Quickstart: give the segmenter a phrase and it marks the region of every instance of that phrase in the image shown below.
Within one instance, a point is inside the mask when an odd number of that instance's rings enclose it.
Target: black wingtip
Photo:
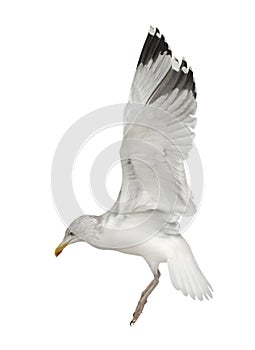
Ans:
[[[172,52],[167,43],[163,34],[160,33],[159,29],[154,27],[150,26],[143,48],[138,61],[137,68],[140,64],[147,65],[150,61],[155,62],[160,54],[163,55],[163,54],[168,55],[172,58]],[[177,63],[179,67],[178,72],[169,72],[167,73],[174,75],[175,77],[171,77],[172,88],[179,87],[177,88],[186,89],[192,92],[195,99],[197,95],[196,88],[193,76],[193,72],[191,68],[188,68],[187,60],[184,57],[180,63],[175,57],[174,59]]]
[[[182,61],[180,68],[180,69],[185,68],[187,68],[187,62],[185,58],[183,58]]]
[[[137,65],[138,67],[141,63],[145,66],[151,59],[156,62],[157,57],[165,52],[167,53],[165,54],[172,56],[172,52],[169,48],[167,43],[165,40],[164,36],[162,35],[157,27],[155,28],[151,26],[150,27],[150,28],[146,39]]]

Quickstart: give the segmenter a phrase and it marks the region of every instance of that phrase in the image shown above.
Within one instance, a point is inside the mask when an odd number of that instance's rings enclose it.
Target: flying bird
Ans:
[[[137,305],[130,324],[134,324],[141,314],[148,297],[159,283],[160,276],[159,265],[163,263],[167,263],[171,280],[174,287],[185,295],[200,300],[212,298],[212,288],[200,269],[188,244],[180,233],[180,223],[183,217],[194,216],[196,209],[193,199],[192,192],[187,179],[185,164],[193,143],[196,120],[194,116],[196,111],[196,89],[192,71],[184,58],[180,63],[173,55],[163,35],[156,29],[150,27],[137,66],[131,87],[129,101],[126,106],[123,115],[123,137],[120,153],[122,169],[122,183],[118,198],[111,209],[99,216],[89,215],[84,215],[73,221],[67,229],[63,240],[55,250],[55,256],[59,255],[65,247],[76,242],[86,242],[97,248],[102,249],[116,250],[120,252],[143,257],[149,266],[153,274],[153,279],[142,293]]]

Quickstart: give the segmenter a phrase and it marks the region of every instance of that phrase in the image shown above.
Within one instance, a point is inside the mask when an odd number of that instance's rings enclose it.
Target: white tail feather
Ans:
[[[200,269],[196,261],[188,244],[182,236],[178,235],[178,236],[173,237],[174,243],[174,247],[172,251],[171,258],[167,259],[169,271],[172,283],[177,290],[181,290],[185,296],[190,295],[193,299],[197,298],[202,301],[204,296],[207,299],[212,298],[212,288]]]

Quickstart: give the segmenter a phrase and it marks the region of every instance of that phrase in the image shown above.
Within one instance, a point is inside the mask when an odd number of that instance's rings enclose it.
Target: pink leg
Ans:
[[[135,323],[141,314],[149,296],[159,283],[159,279],[161,275],[159,270],[157,270],[157,275],[154,276],[154,278],[147,287],[142,293],[136,308],[135,312],[134,312],[132,321],[130,323],[131,327]]]

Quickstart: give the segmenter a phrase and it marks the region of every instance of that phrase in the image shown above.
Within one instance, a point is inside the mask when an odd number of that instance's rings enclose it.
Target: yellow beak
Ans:
[[[65,242],[62,242],[59,244],[55,250],[55,254],[56,258],[61,252],[62,254],[63,249],[69,244],[70,240],[69,240]]]

